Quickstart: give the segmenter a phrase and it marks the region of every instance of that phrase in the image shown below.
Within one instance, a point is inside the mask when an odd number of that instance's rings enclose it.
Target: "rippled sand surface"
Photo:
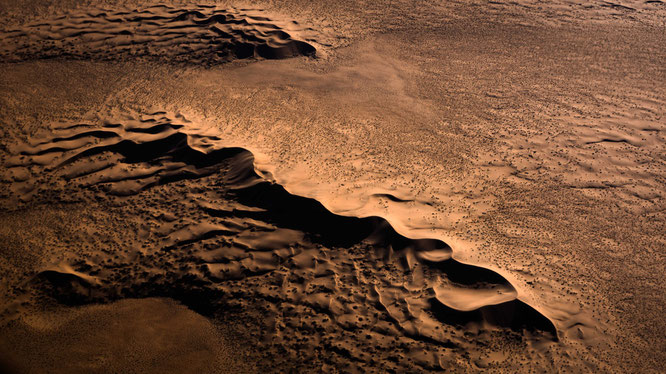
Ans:
[[[666,191],[664,119],[666,6],[660,2],[479,2],[473,0],[424,4],[409,2],[306,2],[292,1],[153,4],[133,1],[67,2],[0,1],[6,19],[0,32],[0,177],[0,237],[1,259],[0,364],[8,372],[427,372],[563,372],[662,372],[666,351],[664,344],[664,195]]]

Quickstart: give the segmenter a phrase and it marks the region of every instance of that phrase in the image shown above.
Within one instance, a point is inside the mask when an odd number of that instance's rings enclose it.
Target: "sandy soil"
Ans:
[[[108,371],[125,366],[127,351],[138,352],[129,371],[178,369],[183,362],[242,370],[406,371],[576,371],[663,372],[666,358],[664,310],[666,155],[664,148],[666,76],[666,7],[662,2],[513,2],[449,1],[425,5],[413,2],[292,2],[220,3],[216,9],[174,2],[172,8],[151,8],[138,2],[0,2],[7,21],[0,48],[0,118],[2,122],[2,268],[3,340],[15,348],[4,360],[15,366],[50,372],[62,357],[70,357],[72,369],[99,364],[91,355],[109,360]],[[120,337],[146,323],[155,324],[165,346],[125,345]],[[123,326],[104,332],[90,328],[77,333],[69,320],[84,325]],[[156,322],[141,322],[147,308]]]
[[[7,329],[2,348],[6,359],[12,360],[5,364],[15,372],[73,373],[138,372],[199,373],[232,373],[257,371],[250,364],[245,353],[236,349],[234,344],[207,319],[172,301],[160,299],[127,299],[112,304],[87,306],[79,308],[57,308],[33,314]]]

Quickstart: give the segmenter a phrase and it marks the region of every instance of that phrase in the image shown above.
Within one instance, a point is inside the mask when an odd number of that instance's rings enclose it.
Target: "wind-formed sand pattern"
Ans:
[[[4,30],[0,47],[1,60],[16,61],[60,57],[80,59],[115,60],[130,58],[141,58],[201,64],[210,64],[240,59],[256,58],[275,59],[299,56],[310,56],[315,54],[316,48],[304,41],[294,39],[290,33],[276,24],[281,22],[265,17],[260,11],[249,9],[220,9],[215,6],[176,7],[165,5],[157,5],[145,8],[123,10],[95,9],[28,24],[20,28]],[[286,21],[287,26],[296,32],[304,30],[295,23]]]
[[[141,233],[119,233],[120,242],[112,248],[98,248],[93,256],[82,258],[72,257],[38,273],[29,283],[29,292],[48,295],[65,304],[105,303],[124,298],[171,297],[208,317],[224,320],[237,316],[252,321],[249,330],[265,348],[266,361],[289,367],[291,359],[310,363],[312,369],[325,365],[352,370],[381,370],[405,371],[416,365],[422,369],[445,369],[462,355],[497,340],[558,341],[556,327],[547,317],[517,298],[517,292],[507,280],[490,270],[461,263],[451,258],[451,247],[439,240],[406,238],[395,231],[387,221],[379,217],[351,217],[336,215],[315,200],[293,195],[255,170],[252,153],[243,149],[222,147],[219,137],[202,131],[181,116],[160,112],[147,115],[129,115],[92,122],[63,125],[52,134],[18,147],[16,155],[7,158],[7,180],[14,178],[14,192],[5,197],[32,204],[97,201],[109,206],[127,206],[138,212],[144,224]]]
[[[139,0],[0,0],[0,273],[0,372],[90,373],[367,372],[663,372],[666,353],[663,337],[666,197],[664,46],[666,2],[623,0],[490,1],[466,0],[437,2],[340,0],[332,1],[273,0],[247,3],[235,1],[150,3]]]

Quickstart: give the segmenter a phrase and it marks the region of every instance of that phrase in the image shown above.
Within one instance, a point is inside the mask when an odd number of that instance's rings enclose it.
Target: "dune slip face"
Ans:
[[[181,62],[207,65],[241,59],[277,59],[301,56],[315,56],[316,48],[306,41],[298,40],[295,35],[306,34],[312,29],[300,27],[296,21],[282,21],[269,18],[259,10],[247,9],[219,9],[215,6],[174,7],[166,5],[157,5],[138,10],[128,9],[123,11],[102,9],[92,10],[66,15],[0,31],[0,61],[11,62],[51,58],[114,60],[143,58],[163,62]]]
[[[435,239],[410,239],[399,234],[381,217],[352,217],[336,215],[315,200],[293,195],[255,169],[253,156],[248,150],[221,146],[222,139],[178,115],[160,112],[146,115],[125,115],[60,126],[45,136],[10,148],[3,169],[4,210],[43,204],[99,204],[103,209],[131,216],[143,223],[140,232],[125,232],[119,227],[114,245],[94,241],[98,234],[90,232],[92,254],[83,258],[74,256],[36,274],[29,282],[29,292],[46,295],[66,305],[106,302],[125,298],[172,297],[207,317],[225,321],[247,321],[247,332],[260,346],[267,368],[315,368],[336,367],[354,371],[392,371],[446,369],[464,366],[460,361],[474,361],[473,367],[492,367],[498,350],[507,353],[529,350],[535,360],[548,360],[547,349],[534,349],[559,343],[555,325],[545,316],[518,298],[516,289],[505,279],[491,270],[454,261],[448,244]]]

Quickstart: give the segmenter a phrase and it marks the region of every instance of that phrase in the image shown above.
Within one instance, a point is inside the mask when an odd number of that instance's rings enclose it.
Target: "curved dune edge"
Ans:
[[[282,21],[269,18],[258,9],[221,9],[216,6],[201,5],[180,7],[161,4],[138,9],[92,9],[36,22],[0,31],[0,61],[11,62],[52,58],[107,60],[116,60],[141,58],[163,62],[183,62],[201,65],[208,65],[246,59],[280,59],[301,56],[316,56],[315,40],[310,36],[312,29],[301,27],[296,21]],[[308,41],[299,39],[302,34]]]
[[[487,332],[517,332],[522,339],[559,340],[554,322],[520,299],[516,290],[505,278],[490,270],[462,263],[451,258],[452,249],[441,240],[403,237],[383,217],[353,217],[334,214],[314,199],[297,196],[256,173],[253,155],[245,149],[224,147],[220,138],[203,130],[180,115],[157,113],[100,119],[99,123],[66,124],[47,136],[15,148],[2,179],[12,190],[2,199],[12,204],[21,203],[94,202],[110,209],[129,206],[149,227],[135,238],[120,232],[122,246],[115,252],[101,247],[92,257],[76,258],[38,273],[31,282],[33,288],[69,305],[142,297],[170,297],[207,316],[216,318],[236,309],[253,316],[265,325],[257,331],[271,358],[278,354],[276,346],[298,355],[304,345],[315,356],[367,368],[378,358],[367,353],[398,340],[416,351],[426,349],[430,355],[393,355],[389,350],[373,354],[387,358],[397,370],[417,364],[427,369],[448,367],[448,362],[488,338]]]

